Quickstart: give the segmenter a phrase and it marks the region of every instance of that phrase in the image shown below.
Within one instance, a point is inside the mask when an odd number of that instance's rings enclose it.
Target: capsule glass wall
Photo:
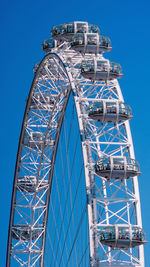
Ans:
[[[98,27],[96,25],[92,24],[88,24],[88,32],[91,33],[99,33],[100,31]]]
[[[52,29],[52,36],[55,37],[65,35],[71,35],[77,33],[87,33],[85,32],[95,33],[99,32],[99,28],[96,26],[92,24],[88,24],[87,22],[72,22],[70,23],[62,24],[54,26]]]
[[[109,51],[111,50],[111,43],[108,37],[102,36],[97,33],[78,33],[74,35],[71,40],[71,45],[74,49],[78,47],[86,47],[85,52],[91,53]],[[95,52],[94,50],[95,48]]]
[[[131,117],[132,115],[132,110],[130,106],[122,102],[119,102],[119,114],[123,114],[128,116]]]
[[[89,72],[92,73],[90,72],[94,73],[95,71],[95,67],[94,60],[86,60],[88,61],[83,61],[81,65],[81,73],[85,72]]]
[[[42,186],[43,188],[46,184],[47,186],[47,181],[42,180],[44,179],[39,179],[38,184],[37,183],[37,177],[35,176],[26,176],[22,177],[18,177],[17,181],[17,185],[19,189],[20,190],[26,192],[33,192],[37,191],[42,190]]]
[[[138,162],[135,160],[130,158],[120,157],[113,157],[111,162],[111,158],[109,157],[107,158],[102,158],[97,161],[97,165],[99,166],[100,170],[106,170],[115,169],[113,170],[120,169],[124,169],[125,164],[128,170],[132,170],[139,171],[140,169]]]
[[[99,39],[100,37],[100,46],[103,47],[111,47],[111,42],[109,38],[103,35],[100,35]]]
[[[45,135],[43,133],[39,132],[31,132],[29,136],[27,133],[25,133],[24,138],[23,144],[26,146],[30,147],[34,149],[37,149],[42,148],[43,145],[48,146],[53,146],[54,144],[54,140],[51,140],[51,139],[48,135],[45,140]]]
[[[90,105],[88,109],[89,113],[89,114],[93,114],[95,112],[99,113],[103,113],[103,112],[105,108],[105,113],[117,113],[117,107],[118,109],[118,114],[123,114],[128,116],[132,116],[132,111],[129,105],[126,104],[122,102],[110,101],[102,100],[98,102],[96,102]],[[118,104],[118,108],[117,106]]]
[[[62,35],[67,33],[68,34],[72,33],[73,35],[74,31],[74,23],[66,23],[68,24],[63,24],[57,25],[52,28],[52,36],[57,36]]]
[[[20,239],[25,240],[29,240],[30,238],[31,232],[32,234],[32,240],[36,239],[37,238],[39,234],[39,230],[31,230],[28,225],[14,225],[13,229],[12,230],[12,237],[19,240]]]
[[[122,69],[120,65],[121,64],[119,64],[115,62],[110,61],[110,71],[117,74],[121,74],[122,73]]]
[[[50,110],[53,106],[55,102],[55,100],[50,98],[50,96],[46,94],[41,96],[42,95],[37,94],[34,94],[31,99],[31,102],[30,109],[35,109],[46,110]]]
[[[36,63],[33,68],[33,72],[35,75],[37,71],[40,64],[41,63]]]
[[[54,38],[50,38],[45,40],[44,41],[42,45],[42,48],[44,52],[52,51],[50,50],[54,48],[57,46],[56,40],[52,39]]]
[[[120,244],[121,246],[121,241],[125,240],[130,241],[142,242],[142,245],[145,240],[145,235],[142,229],[143,228],[141,228],[137,226],[127,226],[115,225],[113,226],[108,226],[100,229],[99,233],[99,237],[101,242],[104,241],[116,241],[114,242],[114,246],[116,245],[115,242],[119,240],[120,240]],[[129,241],[128,246],[132,245],[134,246],[134,244],[131,245],[131,242],[130,243]],[[108,244],[109,246],[109,243]]]
[[[106,178],[119,179],[127,178],[137,176],[135,175],[140,175],[140,169],[139,165],[137,161],[133,159],[120,156],[116,157],[107,157],[101,158],[96,162],[95,167],[95,172],[99,175]]]
[[[108,71],[113,73],[120,74],[121,74],[122,70],[121,66],[120,65],[120,64],[106,60],[95,60],[97,61],[91,60],[86,60],[88,61],[83,61],[81,65],[81,71],[84,72],[108,72]]]
[[[84,34],[80,33],[76,34],[74,34],[76,35],[72,38],[71,43],[72,48],[74,46],[78,46],[79,45],[80,46],[85,45],[85,38]]]

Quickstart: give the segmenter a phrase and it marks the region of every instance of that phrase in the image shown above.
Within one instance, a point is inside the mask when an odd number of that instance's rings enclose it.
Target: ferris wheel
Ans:
[[[52,37],[43,42],[42,47],[46,55],[40,63],[35,65],[34,72],[35,74],[27,101],[19,143],[15,170],[11,208],[7,252],[6,267],[27,266],[50,266],[84,266],[96,267],[100,266],[133,267],[144,267],[144,251],[143,246],[146,242],[142,226],[141,210],[137,175],[140,176],[140,167],[135,158],[129,123],[133,116],[130,106],[124,102],[118,79],[122,77],[122,70],[119,64],[104,58],[103,53],[111,51],[111,43],[109,38],[101,35],[98,26],[80,21],[54,26],[51,31]]]

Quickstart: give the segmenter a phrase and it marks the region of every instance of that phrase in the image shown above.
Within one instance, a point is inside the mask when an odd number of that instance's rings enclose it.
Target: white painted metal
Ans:
[[[129,122],[121,123],[116,123],[115,127],[110,126],[110,128],[106,133],[116,128],[117,132],[124,138],[114,142],[115,137],[113,134],[113,140],[104,142],[100,141],[98,130],[96,126],[92,124],[91,120],[86,116],[84,111],[80,118],[82,118],[86,125],[91,123],[93,127],[91,136],[87,137],[89,139],[84,141],[85,145],[87,144],[92,150],[96,150],[96,154],[98,154],[99,148],[96,149],[96,145],[101,144],[108,144],[109,146],[114,145],[118,145],[118,149],[108,154],[109,155],[118,155],[119,150],[122,155],[129,156],[134,159],[134,154],[132,153],[133,149],[133,145],[132,140],[130,134],[129,126]],[[133,198],[127,198],[126,205],[121,209],[114,212],[107,208],[109,207],[111,202],[106,205],[105,203],[105,214],[107,219],[98,224],[99,226],[106,221],[107,225],[111,217],[116,216],[118,220],[122,220],[130,225],[130,218],[131,214],[130,210],[132,205],[135,205],[136,208],[135,217],[137,217],[136,213],[138,208],[138,215],[139,221],[135,220],[135,224],[141,226],[140,202],[137,182],[135,187],[135,181],[137,181],[137,177],[133,178],[133,182],[132,193],[128,188],[127,182],[125,180],[123,183],[125,188],[124,192]],[[80,76],[77,81],[78,87],[80,83],[79,100],[83,108],[84,103],[88,103],[88,97],[84,95],[84,88],[89,86],[89,91],[95,91],[95,95],[89,92],[89,99],[90,101],[92,96],[96,97],[97,102],[99,98],[98,95],[97,88],[105,87],[109,92],[106,99],[115,99],[124,102],[119,85],[117,79],[110,82],[105,83],[101,82],[101,83],[96,82],[93,84],[87,80],[85,80]],[[137,249],[138,251],[137,256],[140,252],[140,256],[136,257],[132,255],[134,250],[130,250],[130,253],[128,254],[124,251],[123,253],[129,256],[130,260],[125,262],[132,264],[134,266],[144,266],[143,246],[141,246]],[[123,214],[127,214],[128,219],[126,220],[122,218],[123,217],[118,215],[120,211],[127,209]],[[103,187],[104,198],[109,199],[106,195],[107,191],[105,185]],[[120,127],[124,127],[124,136],[122,135]],[[117,201],[118,202],[123,203],[126,199],[123,198]],[[110,260],[110,253],[109,251],[108,262],[111,262],[115,260],[113,259]],[[88,163],[89,169],[93,167],[93,164],[90,168],[91,163]],[[124,150],[127,149],[127,154],[125,155]],[[101,151],[102,155],[107,155],[107,154]],[[103,186],[105,181],[102,181]],[[103,94],[102,90],[100,94]],[[110,215],[108,217],[108,211]],[[86,54],[84,58],[85,61]],[[111,186],[113,183],[111,181]],[[115,90],[113,91],[113,87]],[[94,139],[95,134],[95,141]],[[100,98],[103,99],[103,97]],[[116,201],[116,199],[113,200]],[[95,102],[95,97],[94,100]],[[119,186],[118,189],[119,191]]]
[[[43,59],[38,69],[33,82],[27,103],[22,129],[18,151],[15,174],[13,191],[9,233],[7,257],[7,267],[11,265],[12,257],[21,266],[43,266],[44,262],[44,252],[48,211],[48,206],[53,176],[53,171],[55,163],[55,157],[65,110],[71,90],[73,91],[78,119],[81,138],[84,163],[86,186],[89,230],[90,252],[90,258],[91,266],[114,266],[125,266],[144,267],[144,253],[143,246],[133,249],[115,249],[113,250],[102,245],[99,240],[99,228],[104,225],[115,224],[134,224],[142,227],[140,201],[137,177],[123,181],[109,181],[96,175],[94,167],[97,158],[103,156],[121,156],[135,158],[129,122],[117,122],[113,125],[105,122],[102,124],[89,118],[87,108],[92,101],[99,101],[99,99],[103,99],[124,101],[119,85],[117,80],[93,82],[83,78],[80,74],[80,70],[79,66],[83,60],[87,60],[93,58],[96,63],[95,55],[81,54],[72,50],[68,42],[62,43]],[[22,189],[18,182],[18,177],[20,177],[20,173],[27,175],[36,175],[36,190],[32,192]],[[13,227],[19,224],[21,228],[22,222],[29,226],[29,239],[24,239],[14,240],[12,233]],[[38,132],[42,133],[45,138],[34,141],[33,134]],[[24,142],[26,136],[32,139],[32,146]],[[38,237],[33,240],[33,231],[38,231]],[[49,105],[47,96],[53,100],[53,104]],[[50,141],[51,145],[46,145],[46,140]],[[31,109],[31,103],[35,105],[34,109]],[[44,185],[40,191],[40,186],[44,181]],[[97,58],[102,59],[102,55],[97,55]],[[30,217],[28,214],[30,210]]]
[[[11,262],[11,258],[15,259],[21,266],[35,266],[35,264],[40,264],[44,254],[44,245],[43,240],[45,236],[46,226],[46,219],[48,195],[50,188],[49,174],[51,170],[51,159],[57,147],[56,140],[60,130],[61,124],[61,117],[63,117],[65,104],[70,91],[70,83],[66,72],[61,61],[57,55],[52,54],[44,58],[38,70],[32,85],[25,113],[20,141],[15,174],[11,213],[8,245],[7,266],[10,266]],[[36,190],[30,191],[27,189],[23,191],[17,181],[21,172],[23,177],[23,175],[35,175],[37,180],[36,183]],[[18,225],[22,230],[23,224],[28,226],[29,230],[29,238],[16,240],[12,236],[12,230],[14,225]],[[39,147],[40,140],[33,141],[32,137],[34,132],[36,133],[37,131],[43,134],[44,138],[42,143]],[[54,103],[52,107],[47,106],[47,95],[50,96]],[[33,241],[32,232],[39,229],[39,233],[37,238]],[[32,145],[24,141],[26,136],[32,139]],[[30,109],[31,98],[35,104],[36,109]],[[40,93],[43,103],[36,98]],[[61,86],[57,85],[58,79],[57,75],[59,75]],[[45,186],[41,190],[40,185],[44,182]],[[48,145],[46,141],[47,137],[50,140]]]

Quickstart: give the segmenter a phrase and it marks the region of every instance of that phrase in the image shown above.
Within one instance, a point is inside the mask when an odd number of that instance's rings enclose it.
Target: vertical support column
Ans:
[[[88,211],[89,227],[89,232],[90,250],[90,260],[91,266],[95,267],[97,263],[96,256],[96,247],[95,228],[95,220],[96,220],[94,211],[97,209],[93,208],[94,204],[95,206],[95,202],[93,199],[91,183],[91,177],[89,169],[88,155],[88,151],[84,137],[84,130],[83,123],[81,117],[81,112],[79,103],[78,98],[77,96],[74,96],[76,106],[78,117],[79,127],[81,136],[83,139],[82,141],[81,139],[83,155],[85,174],[86,191],[87,197],[87,207]]]
[[[140,198],[139,189],[138,180],[137,176],[131,179],[133,179],[133,187],[134,193],[136,198],[135,209],[136,222],[138,226],[142,227],[142,222],[141,209]],[[135,156],[134,151],[132,138],[129,121],[126,121],[125,124],[127,136],[130,145],[129,148],[130,157],[133,159],[135,159]],[[138,248],[140,263],[141,264],[140,267],[144,267],[145,266],[144,259],[144,246],[142,245],[138,247]],[[123,101],[124,102],[123,96],[118,82],[116,79],[116,86],[119,98],[119,100]]]

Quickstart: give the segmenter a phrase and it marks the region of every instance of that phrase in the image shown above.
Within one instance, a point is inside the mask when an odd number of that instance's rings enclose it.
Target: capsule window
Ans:
[[[107,239],[105,240],[110,240],[114,239],[112,240],[116,239],[116,234],[115,227],[106,227],[108,228],[101,229],[100,234],[100,239],[101,241]]]
[[[53,34],[55,35],[59,35],[61,33],[62,27],[61,25],[57,25],[59,26],[55,26],[53,29]]]
[[[38,141],[43,139],[43,134],[39,132],[32,132],[31,135],[31,139],[35,140],[33,141]]]
[[[94,62],[91,62],[89,68],[90,66],[90,71],[92,72],[96,71],[95,70]]]
[[[111,170],[111,167],[110,158],[104,158],[103,161],[103,166],[104,170]]]
[[[79,45],[83,45],[84,43],[84,36],[81,34],[79,34],[78,37],[78,43]]]
[[[109,113],[116,113],[117,112],[116,107],[116,102],[106,102],[106,112]]]
[[[97,102],[92,105],[91,104],[90,110],[94,111],[98,111],[99,113],[103,113],[103,102],[101,101],[102,102]]]
[[[100,102],[95,103],[97,108],[103,108],[103,102],[102,101]]]
[[[139,166],[137,162],[133,159],[128,158],[127,161],[127,170],[139,171],[137,170],[139,170]]]
[[[50,48],[54,48],[55,47],[55,43],[53,39],[48,39],[44,41],[43,44],[43,49]]]
[[[87,62],[83,62],[82,66],[82,70],[86,72],[94,72],[94,61],[85,61]]]
[[[67,32],[70,33],[74,33],[74,24],[73,23],[69,23],[68,25],[67,23]]]
[[[92,33],[96,33],[99,32],[99,28],[95,25],[93,24],[89,24],[89,28],[88,31]]]
[[[51,39],[47,41],[47,44],[46,42],[47,47],[52,48],[55,46],[54,40],[52,39]]]
[[[116,170],[124,170],[124,158],[113,158],[113,169]]]
[[[105,71],[104,72],[108,71],[108,65],[107,61],[97,61],[97,71],[103,71],[101,72]]]
[[[100,45],[103,46],[108,46],[107,41],[106,43],[106,38],[105,37],[101,35],[100,38]]]
[[[82,34],[75,34],[75,35],[72,39],[71,44],[74,45],[83,45],[85,43],[84,38],[84,34],[80,33]]]
[[[132,227],[132,239],[135,240],[143,241],[145,238],[145,236],[143,230],[138,228],[139,227]]]
[[[119,64],[115,62],[110,61],[110,71],[114,73],[119,74],[122,72],[122,68],[121,68],[120,64]]]
[[[87,44],[90,45],[97,45],[97,35],[93,35],[89,34],[87,36]]]
[[[35,183],[36,181],[36,176],[26,176],[18,178],[18,181],[23,181],[25,183]]]
[[[128,227],[118,227],[118,239],[130,239],[130,231]]]
[[[127,104],[126,106],[125,104],[121,102],[120,104],[119,102],[119,114],[128,114]]]
[[[77,28],[76,32],[79,33],[83,33],[87,32],[87,24],[85,23],[77,23]]]

